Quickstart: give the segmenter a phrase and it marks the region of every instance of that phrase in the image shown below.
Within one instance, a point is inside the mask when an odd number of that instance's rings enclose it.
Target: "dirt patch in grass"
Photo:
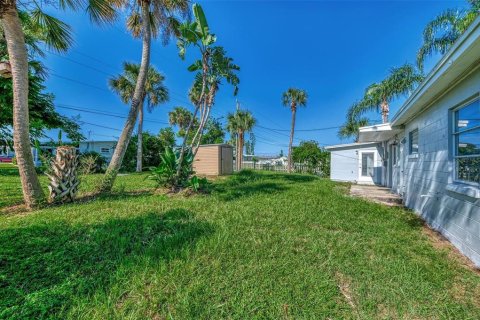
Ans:
[[[447,251],[448,257],[457,262],[463,267],[472,271],[478,275],[480,275],[480,269],[475,266],[472,261],[471,261],[465,256],[446,238],[439,232],[433,229],[424,222],[422,229],[422,233],[427,236],[434,248],[440,250]]]
[[[338,271],[335,275],[338,287],[345,300],[350,306],[353,310],[357,309],[355,301],[355,298],[352,289],[352,280],[347,276],[339,272]]]

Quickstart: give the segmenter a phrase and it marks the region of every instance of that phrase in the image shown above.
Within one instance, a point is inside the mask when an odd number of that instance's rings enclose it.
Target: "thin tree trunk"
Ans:
[[[199,108],[197,105],[195,110],[194,115],[191,120],[188,127],[187,132],[184,138],[180,152],[179,158],[179,162],[177,167],[176,178],[176,183],[178,183],[178,179],[180,175],[182,165],[186,146],[188,138],[188,134],[191,128],[194,121]],[[206,77],[208,70],[208,57],[205,53],[202,58],[203,69],[202,80],[202,87],[199,99],[199,105],[201,105],[204,98],[206,86]]]
[[[136,172],[142,172],[142,167],[143,147],[143,114],[144,109],[143,102],[139,109],[138,120],[137,147],[137,155]]]
[[[35,170],[35,166],[32,153],[29,133],[28,82],[28,58],[22,26],[17,13],[15,1],[11,1],[10,4],[2,4],[2,8],[0,8],[0,18],[4,32],[8,53],[10,60],[13,85],[13,137],[15,154],[19,171],[24,199],[27,208],[32,208],[40,204],[44,200],[44,195]]]
[[[195,151],[194,152],[194,157],[197,154],[199,147],[201,143],[204,132],[205,123],[209,117],[211,110],[211,108],[213,107],[209,106],[206,113],[205,118],[204,124],[200,133],[198,139],[196,143]]]
[[[244,134],[241,130],[239,133],[239,171],[243,170],[242,169],[243,155],[243,150],[244,144],[243,140],[244,138]]]
[[[99,189],[100,192],[107,192],[111,191],[114,182],[120,168],[133,131],[139,110],[142,105],[142,101],[144,96],[145,84],[150,61],[151,41],[151,27],[149,21],[149,10],[147,5],[142,6],[142,30],[143,30],[141,63],[130,110],[125,124],[111,160],[103,179],[102,184]]]
[[[291,129],[289,145],[288,158],[288,173],[291,173],[292,169],[292,148],[294,133],[295,124],[296,112],[296,107],[297,106],[293,105],[291,107],[292,114]]]
[[[384,100],[381,105],[382,121],[383,123],[387,123],[388,122],[389,114],[389,105],[387,101],[385,100]]]

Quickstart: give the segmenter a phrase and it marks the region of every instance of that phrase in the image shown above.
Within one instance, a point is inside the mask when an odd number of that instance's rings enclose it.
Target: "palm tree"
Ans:
[[[359,128],[362,127],[367,126],[371,123],[370,122],[367,118],[361,117],[355,117],[349,114],[347,117],[346,122],[339,128],[338,135],[341,139],[345,139],[353,137],[355,142],[358,142],[359,134]]]
[[[188,15],[188,11],[189,0],[178,0],[174,1],[166,0],[119,0],[113,2],[119,9],[125,9],[130,10],[127,21],[127,27],[135,38],[142,38],[142,50],[140,66],[137,79],[131,101],[131,106],[128,116],[111,160],[105,174],[102,182],[99,188],[99,192],[106,192],[110,191],[120,168],[132,134],[144,94],[148,71],[150,62],[151,44],[151,39],[162,35],[165,45],[173,35],[178,36],[177,30],[179,23],[176,17],[179,14],[184,17]]]
[[[143,129],[144,105],[146,101],[148,112],[152,112],[153,108],[168,101],[169,97],[168,90],[164,84],[165,77],[152,66],[150,66],[148,70],[147,77],[145,84],[144,93],[139,109],[138,120],[138,131],[137,135],[138,140],[137,147],[137,161],[136,172],[142,172],[143,144],[142,137]],[[124,103],[128,103],[132,100],[140,68],[140,65],[126,62],[123,66],[124,72],[116,77],[110,79],[109,82],[111,89],[118,93]]]
[[[423,43],[417,54],[417,65],[420,70],[423,70],[425,59],[434,53],[438,53],[445,54],[453,44],[467,29],[480,13],[480,0],[469,0],[470,7],[468,9],[462,10],[449,9],[443,12],[430,22],[426,26],[423,33]]]
[[[43,201],[44,197],[36,172],[31,149],[29,132],[28,85],[29,60],[26,43],[26,38],[19,14],[17,2],[13,1],[2,1],[0,8],[0,20],[4,37],[6,42],[13,84],[13,118],[13,139],[26,207],[31,208]],[[61,52],[66,51],[72,42],[71,32],[69,26],[57,19],[43,12],[36,1],[21,2],[24,8],[29,8],[25,12],[31,16],[32,24],[42,30],[43,37],[39,37],[49,48]],[[111,21],[116,18],[116,13],[107,0],[89,1],[73,0],[69,1],[59,1],[58,7],[76,10],[84,7],[94,22],[102,22]]]
[[[352,106],[349,112],[354,119],[367,112],[372,111],[380,110],[383,123],[387,123],[389,116],[389,109],[391,101],[413,90],[415,86],[423,80],[424,76],[416,70],[414,66],[410,64],[405,64],[405,65],[391,69],[390,73],[387,78],[378,83],[374,83],[366,89],[363,99]]]
[[[188,126],[193,117],[193,115],[190,111],[183,107],[179,106],[178,106],[173,109],[173,110],[169,112],[169,124],[173,126],[178,126],[179,130],[178,135],[183,138],[185,134]]]
[[[246,132],[251,132],[256,122],[255,119],[250,111],[242,110],[237,110],[234,114],[230,113],[227,116],[227,130],[232,134],[236,134],[237,138],[236,163],[237,171],[241,170],[242,166],[243,157],[244,141],[244,136]]]
[[[285,92],[283,94],[282,99],[283,105],[290,108],[292,113],[291,128],[289,145],[288,158],[288,172],[291,173],[292,167],[292,147],[294,135],[295,123],[296,114],[297,106],[306,106],[308,97],[307,92],[304,90],[294,88],[290,88]]]

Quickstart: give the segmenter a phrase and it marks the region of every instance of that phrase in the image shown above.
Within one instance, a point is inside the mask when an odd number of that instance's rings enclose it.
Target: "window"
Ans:
[[[392,144],[391,146],[392,154],[392,164],[395,165],[398,163],[398,155],[397,146],[396,144]]]
[[[102,147],[101,149],[101,153],[110,153],[110,149],[105,147]]]
[[[409,154],[418,154],[419,149],[418,144],[418,129],[415,129],[409,133]]]
[[[480,100],[476,100],[463,107],[460,108],[454,111],[454,139],[455,175],[457,180],[480,183]]]

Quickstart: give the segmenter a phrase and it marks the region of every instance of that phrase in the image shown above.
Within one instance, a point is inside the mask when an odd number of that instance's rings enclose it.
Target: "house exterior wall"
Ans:
[[[451,109],[478,94],[480,89],[480,69],[478,69],[436,102],[428,109],[405,124],[405,132],[398,138],[401,142],[401,161],[393,172],[397,177],[392,186],[393,191],[403,195],[405,205],[419,214],[429,225],[443,234],[462,252],[472,260],[476,265],[480,267],[480,199],[448,190],[448,186],[454,185],[453,141],[452,130]],[[417,128],[419,133],[418,137],[419,149],[418,156],[408,154],[409,132]]]
[[[375,156],[373,184],[382,184],[383,167],[382,169],[382,149],[380,145],[371,144],[373,145],[359,146],[349,146],[331,149],[330,148],[331,162],[331,170],[330,177],[332,180],[339,181],[359,183],[373,183],[366,181],[360,181],[360,175],[361,165],[359,156],[361,152],[374,152]]]
[[[107,160],[107,162],[111,160],[112,157],[115,149],[116,141],[82,141],[79,145],[79,151],[80,153],[84,153],[93,151],[98,153],[102,156]],[[108,152],[105,150],[108,149]]]

